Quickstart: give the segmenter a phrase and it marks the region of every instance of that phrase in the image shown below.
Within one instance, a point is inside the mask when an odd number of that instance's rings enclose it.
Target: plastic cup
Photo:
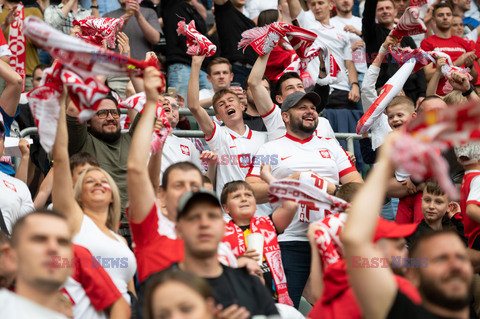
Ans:
[[[258,233],[254,233],[247,235],[247,249],[254,249],[260,256],[259,260],[257,261],[259,265],[262,265],[263,261],[263,255],[264,237],[262,234]]]
[[[242,87],[241,83],[237,82],[231,82],[230,85],[230,87],[240,87],[241,88]]]

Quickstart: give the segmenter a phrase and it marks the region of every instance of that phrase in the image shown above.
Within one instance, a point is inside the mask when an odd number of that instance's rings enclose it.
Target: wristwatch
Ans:
[[[462,93],[462,96],[466,97],[468,96],[475,90],[473,85],[471,84],[470,83],[470,88],[466,91]]]

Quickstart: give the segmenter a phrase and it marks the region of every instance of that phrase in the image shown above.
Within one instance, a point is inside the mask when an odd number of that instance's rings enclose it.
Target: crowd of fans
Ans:
[[[271,318],[478,318],[480,307],[480,144],[470,143],[441,152],[450,166],[450,177],[460,193],[460,200],[454,202],[436,179],[418,180],[394,164],[392,153],[406,122],[433,110],[444,110],[461,102],[478,102],[480,1],[462,0],[272,0],[24,0],[0,0],[0,317],[7,318],[165,318],[222,319]],[[75,22],[91,17],[121,19],[114,50],[136,60],[158,59],[158,67],[144,68],[142,77],[98,76],[110,90],[88,121],[79,122],[79,108],[65,93],[58,99],[61,107],[51,153],[44,149],[37,134],[21,139],[19,131],[39,124],[26,94],[45,83],[45,75],[54,61],[46,48],[36,47],[31,39],[18,40],[24,18],[34,15],[61,32],[73,37],[82,36],[82,27]],[[446,53],[408,76],[399,94],[388,103],[380,120],[389,133],[380,142],[377,135],[363,134],[355,153],[345,151],[334,135],[349,122],[355,122],[389,92],[387,82],[400,68],[390,50],[393,46]],[[288,72],[298,53],[286,36],[266,55],[260,55],[251,47],[237,49],[243,32],[277,22],[296,26],[315,33],[315,43],[327,49],[333,60],[320,54],[298,72]],[[178,21],[194,21],[196,29],[218,47],[213,56],[187,54],[187,37],[177,34]],[[410,5],[417,5],[428,32],[399,38],[391,34]],[[333,214],[298,198],[310,188],[344,204],[344,211]],[[121,102],[142,91],[146,101],[142,111],[120,112]],[[162,132],[167,125],[172,129],[157,151],[152,149],[152,132]],[[280,200],[271,191],[281,184],[299,188]],[[188,130],[202,130],[204,138],[180,136],[194,136]],[[443,70],[450,60],[456,70],[446,74]],[[161,105],[168,125],[160,117],[156,105]]]

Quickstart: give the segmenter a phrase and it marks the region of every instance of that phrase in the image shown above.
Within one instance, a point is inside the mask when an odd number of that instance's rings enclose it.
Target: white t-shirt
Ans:
[[[242,180],[244,181],[254,155],[260,147],[267,142],[267,134],[264,132],[260,132],[252,130],[245,124],[246,130],[244,134],[240,135],[227,127],[214,123],[215,127],[212,136],[206,139],[206,141],[212,151],[218,155],[219,161],[217,164],[216,185],[216,193],[219,198],[226,183],[237,180]],[[257,205],[257,216],[262,216],[271,213],[270,204]]]
[[[129,282],[133,277],[136,271],[137,265],[134,254],[121,238],[121,237],[113,232],[110,233],[117,239],[110,238],[98,228],[91,218],[84,214],[80,230],[73,239],[73,242],[88,249],[91,253],[110,276],[113,282],[122,295],[129,304],[131,302],[127,286]]]
[[[196,166],[202,171],[203,175],[205,172],[200,160],[200,154],[193,143],[189,140],[185,138],[181,138],[176,136],[172,134],[167,137],[163,149],[161,163],[161,168],[160,181],[161,181],[164,171],[171,165],[179,162],[186,161],[192,162]]]
[[[267,143],[260,147],[255,158],[259,158],[250,169],[247,176],[255,176],[259,177],[261,160],[263,158],[269,157],[272,170],[272,175],[277,179],[282,179],[300,171],[311,171],[333,183],[338,185],[341,177],[356,171],[355,167],[351,162],[342,147],[333,139],[323,138],[313,135],[309,138],[301,140],[287,134],[282,137]],[[286,228],[284,232],[278,236],[278,241],[308,241],[307,236],[308,224],[324,217],[323,211],[317,214],[306,211],[306,207],[302,205],[298,210],[290,225]],[[271,205],[274,210],[281,204],[276,203]]]
[[[361,31],[362,29],[362,19],[356,16],[352,16],[351,18],[341,18],[337,16],[330,19],[330,25],[334,26],[340,30],[344,30],[345,26],[350,25],[354,26],[357,29]],[[366,58],[366,50],[364,46],[352,52],[352,58],[356,68],[357,72],[362,73],[366,73],[367,69]],[[362,39],[357,34],[350,32],[345,32],[348,37],[351,45],[356,41]]]
[[[480,176],[475,176],[472,180],[470,184],[470,191],[467,197],[466,203],[467,201],[467,203],[471,201],[480,202]],[[478,172],[477,170],[470,170],[465,172],[465,174],[469,173]]]
[[[346,91],[350,91],[350,86],[345,65],[345,60],[352,60],[352,53],[348,35],[344,31],[339,29],[332,25],[325,25],[314,19],[312,21],[311,15],[302,10],[297,17],[297,20],[302,28],[308,29],[318,35],[313,45],[320,43],[326,45],[331,51],[333,56],[341,69],[337,77],[339,82],[330,85],[331,88]],[[314,80],[318,77],[320,63],[318,59],[314,59],[308,64],[307,71]]]
[[[262,116],[263,121],[267,129],[268,135],[268,140],[271,141],[281,137],[285,135],[286,131],[285,124],[281,116],[281,109],[273,103],[272,109],[266,114]],[[318,116],[318,123],[315,135],[322,137],[335,139],[335,135],[329,121],[325,118]]]
[[[13,318],[18,319],[67,319],[67,317],[61,314],[48,309],[38,304],[23,297],[18,295],[11,292],[6,289],[0,289],[0,309],[1,317],[7,319]]]
[[[22,181],[16,178],[10,176],[0,171],[0,208],[7,228],[10,234],[14,223],[21,217],[34,210],[33,203],[30,192],[26,184]]]
[[[278,4],[278,0],[247,0],[243,10],[243,14],[247,17],[251,19],[257,18],[262,11],[270,9],[277,9]]]

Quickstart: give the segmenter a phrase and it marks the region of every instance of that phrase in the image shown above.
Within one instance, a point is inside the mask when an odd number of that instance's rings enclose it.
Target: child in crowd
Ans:
[[[393,98],[386,108],[385,113],[388,119],[388,123],[390,127],[393,131],[400,129],[403,124],[409,120],[416,117],[415,106],[412,100],[405,96],[398,96]]]
[[[454,216],[450,217],[448,213],[450,202],[446,193],[442,190],[437,181],[433,180],[428,180],[425,184],[422,200],[422,211],[424,218],[419,224],[415,232],[410,236],[406,238],[409,246],[413,246],[419,236],[426,232],[437,231],[449,229],[455,230],[467,245],[467,239],[464,234],[464,226],[457,213]]]
[[[282,233],[292,220],[298,208],[298,204],[294,202],[288,201],[283,202],[282,206],[273,212],[271,215],[262,217],[255,217],[256,207],[256,202],[253,189],[248,183],[239,180],[227,183],[222,190],[221,201],[225,213],[229,214],[232,219],[227,223],[225,235],[223,240],[231,249],[236,257],[240,256],[247,257],[257,260],[261,256],[253,250],[248,248],[247,243],[247,236],[252,233],[261,233],[264,237],[262,271],[266,286],[272,294],[275,300],[282,304],[293,305],[288,293],[286,280],[282,264],[280,249],[276,235]]]
[[[480,143],[470,143],[463,146],[455,148],[455,152],[458,160],[465,169],[465,174],[461,184],[460,197],[460,201],[461,213],[465,228],[465,234],[468,239],[468,247],[476,250],[480,250],[480,176]]]

